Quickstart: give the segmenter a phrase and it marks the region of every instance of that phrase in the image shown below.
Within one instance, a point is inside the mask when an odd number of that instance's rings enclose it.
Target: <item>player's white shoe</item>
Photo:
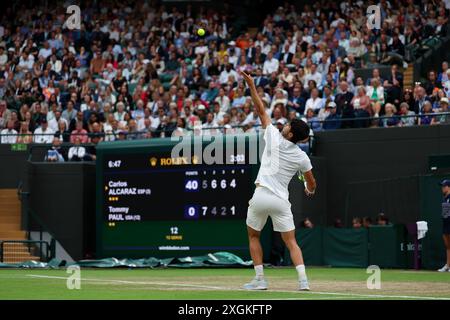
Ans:
[[[247,290],[267,290],[268,288],[268,282],[264,279],[259,279],[255,277],[252,281],[244,285],[243,288]]]
[[[299,290],[302,291],[310,291],[310,290],[309,286],[308,281],[307,279],[304,279],[299,281]]]
[[[441,268],[436,271],[440,272],[450,272],[450,268],[447,264],[445,265]]]

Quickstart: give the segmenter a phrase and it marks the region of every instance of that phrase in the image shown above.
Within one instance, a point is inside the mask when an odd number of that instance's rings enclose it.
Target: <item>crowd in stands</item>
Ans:
[[[81,30],[69,30],[66,23],[65,7],[45,9],[41,7],[6,9],[0,21],[0,143],[48,143],[57,149],[61,142],[79,145],[104,141],[203,134],[256,132],[260,124],[249,93],[239,72],[244,70],[254,75],[256,85],[273,123],[280,128],[292,118],[301,118],[308,122],[314,131],[354,127],[388,127],[450,123],[450,116],[442,113],[447,112],[450,93],[450,70],[446,61],[438,71],[430,70],[426,83],[417,83],[411,88],[403,88],[402,70],[414,57],[414,49],[420,46],[421,41],[430,37],[446,37],[450,5],[448,1],[380,1],[381,29],[369,29],[366,24],[366,6],[376,3],[357,1],[332,2],[322,0],[300,7],[287,3],[265,17],[255,35],[235,29],[231,10],[225,3],[220,10],[188,5],[182,8],[169,7],[154,1],[138,1],[132,6],[119,2],[95,6],[89,2],[83,3]],[[96,158],[91,152],[77,148],[64,157],[77,159]],[[370,78],[364,79],[354,71],[359,68],[374,68]],[[392,66],[389,75],[383,78],[377,68],[384,65]],[[196,30],[201,27],[206,30],[205,36],[198,36]],[[60,156],[50,156],[50,161],[58,160]]]
[[[368,228],[373,225],[380,226],[387,226],[392,225],[390,222],[388,217],[383,213],[379,213],[376,218],[375,224],[370,216],[366,216],[362,218],[360,217],[354,217],[351,222],[351,226],[353,229]],[[301,221],[301,227],[304,228],[310,229],[314,228],[314,224],[309,217],[307,217]],[[339,218],[335,218],[333,222],[332,226],[336,228],[344,228],[344,222]]]

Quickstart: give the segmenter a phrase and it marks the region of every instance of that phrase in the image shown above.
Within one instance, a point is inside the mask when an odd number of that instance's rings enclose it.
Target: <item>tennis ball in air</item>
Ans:
[[[199,28],[201,29],[198,29],[197,34],[200,36],[204,36],[205,34],[205,30],[203,28]]]

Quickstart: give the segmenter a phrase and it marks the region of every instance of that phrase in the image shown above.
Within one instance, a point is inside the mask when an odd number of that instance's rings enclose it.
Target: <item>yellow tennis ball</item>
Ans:
[[[200,36],[204,36],[205,34],[205,30],[203,28],[199,28],[201,29],[198,29],[197,34]]]

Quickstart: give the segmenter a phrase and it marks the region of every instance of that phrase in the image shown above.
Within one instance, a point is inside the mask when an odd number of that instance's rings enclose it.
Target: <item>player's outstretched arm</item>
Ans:
[[[265,110],[264,104],[263,103],[257,92],[254,82],[253,78],[248,74],[244,72],[240,72],[250,89],[251,95],[253,102],[254,105],[260,118],[262,126],[263,129],[267,127],[271,122],[270,119]]]
[[[316,186],[317,188],[316,181],[312,172],[312,170],[311,170],[309,171],[308,171],[303,174],[305,181],[305,193],[309,196],[311,196],[315,194]]]

